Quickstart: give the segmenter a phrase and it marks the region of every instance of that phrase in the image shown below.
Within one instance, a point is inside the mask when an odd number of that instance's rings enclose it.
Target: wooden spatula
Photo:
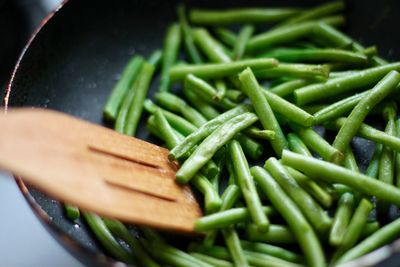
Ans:
[[[13,172],[34,186],[55,198],[78,206],[83,209],[127,222],[181,232],[192,232],[195,219],[201,216],[201,210],[189,186],[182,186],[175,183],[175,172],[179,166],[167,160],[168,150],[133,137],[122,135],[114,131],[59,112],[40,109],[10,109],[6,115],[0,115],[0,168]]]

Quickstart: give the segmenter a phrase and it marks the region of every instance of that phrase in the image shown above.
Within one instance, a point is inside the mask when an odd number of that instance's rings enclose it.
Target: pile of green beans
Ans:
[[[140,226],[133,235],[123,223],[92,214],[70,205],[65,206],[68,217],[75,221],[81,215],[108,253],[119,260],[141,266],[229,266],[325,267],[356,259],[400,237],[400,219],[393,220],[388,214],[390,206],[400,207],[400,121],[397,117],[396,93],[400,87],[400,62],[389,63],[378,56],[376,47],[371,44],[366,48],[338,29],[346,22],[341,13],[345,8],[343,1],[334,1],[309,9],[290,7],[220,9],[186,9],[184,5],[177,6],[177,22],[170,25],[160,43],[163,47],[147,57],[136,55],[127,63],[104,108],[104,118],[115,124],[115,131],[135,137],[141,119],[146,118],[148,131],[170,150],[168,159],[181,165],[175,176],[177,183],[191,185],[198,194],[205,214],[194,223],[194,230],[202,234],[177,247],[172,244],[173,236]],[[375,147],[363,173],[354,145],[355,137],[367,138]],[[375,128],[364,122],[370,121],[385,121],[385,127]],[[149,93],[149,88],[155,88],[155,93]],[[159,74],[160,82],[154,79]]]

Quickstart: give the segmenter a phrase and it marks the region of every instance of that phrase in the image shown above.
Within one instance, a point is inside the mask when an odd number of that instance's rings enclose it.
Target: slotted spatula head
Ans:
[[[181,232],[192,232],[195,220],[201,216],[201,210],[189,186],[178,185],[175,181],[175,173],[178,166],[167,159],[168,150],[136,138],[123,135],[101,126],[93,124],[59,112],[41,109],[10,109],[6,115],[0,115],[0,168],[11,171],[39,189],[58,199],[78,206],[83,209],[126,222]]]

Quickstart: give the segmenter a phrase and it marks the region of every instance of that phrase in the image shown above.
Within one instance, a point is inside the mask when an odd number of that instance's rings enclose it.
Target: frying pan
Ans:
[[[92,122],[109,126],[102,118],[102,108],[112,88],[130,57],[136,53],[148,56],[154,49],[162,47],[165,30],[169,23],[175,20],[175,10],[178,0],[161,1],[149,0],[104,1],[98,0],[71,0],[61,5],[59,9],[45,19],[40,28],[29,42],[14,70],[10,83],[5,92],[4,103],[5,107],[14,107],[29,106],[56,109]],[[400,59],[400,36],[397,28],[400,23],[400,2],[395,0],[384,0],[376,1],[356,0],[347,2],[348,25],[345,30],[352,36],[366,45],[377,44],[382,55],[390,60]],[[84,263],[91,266],[106,266],[116,264],[102,248],[81,220],[76,225],[66,218],[60,203],[49,198],[45,195],[26,185],[17,177],[18,184],[36,213],[49,231],[71,252]],[[233,0],[229,1],[201,0],[187,0],[187,6],[222,8],[240,6],[276,6],[289,5],[306,7],[322,3],[323,1],[300,1]],[[365,168],[374,147],[370,143],[357,140],[353,143],[356,155],[361,165],[361,170]],[[387,248],[392,252],[380,266],[399,266],[400,257],[394,252],[398,249],[399,244]],[[137,135],[141,138],[153,141],[146,133],[143,120]],[[157,79],[153,84],[150,94],[156,90]],[[353,266],[371,266],[360,262]],[[374,260],[367,260],[369,265]]]

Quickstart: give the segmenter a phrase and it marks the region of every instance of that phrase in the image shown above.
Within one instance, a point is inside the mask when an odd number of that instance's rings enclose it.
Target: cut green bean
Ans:
[[[343,10],[345,6],[343,1],[333,1],[335,2],[330,2],[305,11],[297,15],[290,18],[278,26],[280,26],[280,27],[284,26],[297,24],[301,22],[313,20],[329,15],[339,12]]]
[[[221,207],[222,201],[217,192],[209,180],[205,177],[201,175],[197,174],[198,175],[195,175],[191,181],[200,192],[204,195],[205,209],[207,213],[211,213],[217,211]]]
[[[279,113],[290,120],[296,123],[305,127],[311,127],[314,123],[314,116],[306,112],[300,108],[279,96],[274,94],[267,90],[262,90],[263,93],[272,110],[275,112]]]
[[[289,133],[287,136],[288,143],[289,147],[290,150],[296,153],[298,153],[307,156],[312,156],[311,152],[309,151],[307,147],[300,138],[297,134],[293,133]]]
[[[267,100],[263,94],[263,92],[258,83],[252,71],[248,68],[239,75],[239,79],[241,83],[241,88],[244,93],[249,97],[259,118],[262,125],[265,130],[271,130],[275,132],[275,139],[270,141],[274,150],[277,155],[281,155],[283,149],[287,148],[287,143],[286,139],[278,122]]]
[[[366,175],[373,178],[378,178],[379,166],[379,162],[382,149],[382,145],[380,144],[376,144],[375,147],[374,153],[370,161],[366,170],[365,175]]]
[[[186,78],[184,84],[185,88],[191,90],[199,96],[205,101],[211,104],[213,104],[221,107],[225,109],[230,109],[236,106],[236,104],[230,100],[226,98],[223,98],[219,100],[215,99],[215,97],[218,93],[217,90],[208,83],[202,79],[191,74],[189,74]]]
[[[287,226],[277,225],[271,224],[269,229],[268,232],[262,233],[259,231],[255,225],[249,224],[246,229],[247,235],[247,236],[250,241],[260,241],[268,243],[277,244],[294,244],[297,242],[295,237],[292,232]]]
[[[268,140],[273,140],[275,137],[275,132],[270,130],[261,130],[255,127],[250,127],[244,131],[249,136],[254,138],[258,138]]]
[[[282,163],[305,173],[311,177],[320,179],[327,182],[343,184],[353,188],[353,189],[370,196],[372,195],[384,201],[400,206],[400,190],[393,186],[371,178],[365,175],[344,168],[333,164],[309,157],[304,156],[285,150],[282,157]]]
[[[183,80],[189,73],[203,79],[207,79],[222,78],[227,77],[238,74],[240,72],[249,67],[253,70],[272,68],[277,66],[278,62],[274,59],[251,59],[247,60],[243,60],[234,62],[223,63],[205,64],[194,65],[178,66],[172,67],[170,71],[170,76],[171,80]]]
[[[105,118],[112,121],[116,119],[120,108],[125,100],[124,99],[128,93],[127,93],[131,87],[139,72],[144,61],[144,58],[136,55],[129,61],[122,74],[119,80],[112,90],[112,92],[108,99],[103,111]]]
[[[163,56],[162,63],[160,82],[159,89],[160,92],[169,90],[170,82],[170,77],[169,73],[170,69],[175,63],[177,59],[181,41],[181,30],[179,24],[172,24],[168,29],[164,42]]]
[[[280,247],[264,243],[259,243],[246,241],[242,240],[243,241],[240,241],[242,246],[244,250],[252,251],[269,255],[288,261],[296,263],[300,263],[304,260],[302,256]]]
[[[297,105],[304,105],[321,99],[325,99],[328,97],[336,95],[374,84],[380,80],[390,71],[395,70],[400,71],[400,63],[392,63],[383,66],[375,67],[363,70],[356,73],[345,76],[327,80],[328,81],[324,83],[320,83],[303,87],[298,89],[293,92],[295,97]]]
[[[176,174],[176,180],[180,183],[187,183],[204,164],[214,155],[216,151],[233,138],[235,134],[248,127],[259,119],[257,117],[254,113],[245,113],[231,119],[224,123],[213,132],[203,141],[183,164]]]
[[[332,146],[323,138],[315,131],[311,128],[305,128],[295,124],[289,123],[290,127],[298,134],[307,147],[319,154],[323,159],[329,161],[342,159],[345,156],[340,151]]]
[[[113,219],[103,218],[103,220],[108,229],[117,237],[123,240],[130,246],[131,250],[134,255],[136,260],[141,264],[145,266],[154,267],[159,267],[160,265],[153,260],[146,252],[143,248],[138,240],[133,236],[129,232],[125,225],[118,221]]]
[[[158,127],[160,131],[161,136],[163,136],[168,148],[171,149],[175,147],[176,145],[180,143],[181,139],[174,132],[174,131],[168,122],[164,115],[160,109],[158,109],[155,113],[155,122]]]
[[[219,111],[215,109],[215,108],[204,101],[197,96],[193,91],[188,89],[189,88],[183,88],[183,92],[185,96],[192,106],[198,110],[207,120],[211,120],[220,115]]]
[[[156,72],[157,68],[158,70],[160,63],[161,65],[162,57],[162,50],[158,50],[160,49],[156,50],[150,55],[150,56],[147,61],[148,61],[149,64],[153,65],[153,66]]]
[[[350,146],[346,149],[344,160],[343,163],[344,167],[345,167],[353,171],[359,172],[359,168],[357,163],[353,152]]]
[[[211,214],[203,217],[199,219],[195,222],[195,230],[201,232],[217,229],[219,229],[239,223],[251,221],[251,216],[248,208],[231,208],[231,209]],[[268,217],[274,215],[275,212],[273,208],[266,206],[262,207],[263,213]]]
[[[373,207],[372,203],[366,199],[362,199],[359,204],[354,213],[349,223],[347,230],[345,234],[341,245],[338,249],[333,256],[332,261],[335,262],[340,257],[347,251],[355,245],[359,239],[363,229],[367,222],[370,213]]]
[[[240,102],[244,100],[246,96],[242,91],[232,89],[228,89],[226,92],[226,97],[231,100],[235,102]]]
[[[356,135],[375,142],[388,146],[397,151],[400,151],[400,138],[399,138],[389,135],[382,131],[376,129],[366,124],[362,123],[357,132]],[[337,130],[341,128],[344,124],[346,120],[346,118],[340,118],[333,121],[325,124],[323,125],[330,129],[335,129]]]
[[[195,9],[191,10],[190,15],[190,19],[193,23],[197,24],[208,25],[222,25],[242,23],[265,23],[276,22],[284,20],[290,17],[299,13],[299,9],[291,8],[241,8],[239,9],[226,9],[222,11],[218,10],[200,9]]]
[[[80,216],[80,211],[78,207],[74,205],[68,204],[64,204],[65,211],[68,218],[69,219],[73,221],[78,219]]]
[[[253,34],[255,29],[253,25],[246,25],[245,24],[239,33],[233,49],[233,52],[234,60],[238,60],[241,59],[245,52],[246,46],[248,41],[251,37]]]
[[[369,236],[365,239],[342,255],[337,261],[338,264],[346,262],[355,259],[364,255],[384,245],[389,243],[399,236],[400,232],[400,219],[397,219],[378,230],[374,233]]]
[[[308,80],[301,79],[297,79],[295,80],[290,80],[269,89],[268,90],[273,93],[281,97],[283,97],[287,96],[291,94],[297,89],[305,86],[310,84],[310,81]]]
[[[315,119],[315,123],[318,125],[327,121],[338,118],[339,117],[347,114],[364,98],[370,93],[370,90],[367,90],[367,91],[347,97],[324,108],[314,114]]]
[[[333,198],[331,194],[328,190],[317,183],[313,180],[306,176],[302,173],[290,167],[286,166],[284,167],[287,171],[299,185],[311,195],[322,205],[327,208],[331,207],[331,206],[333,202]]]
[[[339,200],[338,206],[335,213],[332,226],[329,237],[329,243],[333,246],[339,247],[342,243],[352,215],[355,203],[354,195],[351,193],[344,193]]]
[[[259,159],[262,154],[264,150],[263,144],[259,143],[253,139],[244,134],[240,133],[236,135],[236,138],[240,143],[246,155],[247,155],[251,158],[256,160]]]
[[[192,62],[198,64],[202,63],[203,61],[199,52],[196,46],[195,47],[194,39],[192,35],[192,30],[189,25],[186,16],[185,12],[186,14],[185,6],[182,4],[177,7],[177,13],[179,21],[180,26],[183,34],[183,39],[186,50]]]
[[[227,63],[232,61],[231,58],[226,52],[224,48],[218,41],[214,39],[206,29],[202,28],[194,30],[193,34],[194,38],[195,41],[198,46],[211,62],[218,63]]]
[[[291,177],[283,166],[279,162],[276,158],[271,157],[265,163],[264,167],[271,175],[286,193],[297,205],[307,219],[317,232],[322,234],[326,232],[330,227],[332,222],[330,217],[327,214],[315,200],[297,184],[296,180]]]
[[[234,47],[237,37],[235,33],[229,29],[227,28],[219,27],[217,27],[212,30],[219,39],[221,41],[230,47]]]
[[[133,255],[129,254],[118,242],[114,237],[103,221],[101,217],[92,213],[84,212],[82,214],[84,218],[93,232],[104,248],[106,248],[108,252],[116,258],[125,262],[132,264],[135,262]]]
[[[131,136],[135,135],[143,109],[143,104],[147,94],[154,72],[154,66],[150,64],[145,62],[143,65],[141,70],[133,86],[135,90],[134,94],[127,116],[124,129],[124,133]]]
[[[325,257],[321,247],[321,245],[314,231],[296,205],[286,194],[274,179],[261,167],[251,167],[251,172],[258,184],[269,199],[273,205],[286,221],[296,237],[305,256],[308,266],[326,266]]]
[[[239,142],[234,140],[229,143],[229,150],[231,157],[236,179],[246,203],[250,213],[252,220],[261,232],[265,232],[268,231],[269,221],[262,209],[262,205],[255,186],[253,178],[250,173],[249,167]]]
[[[217,92],[214,96],[213,99],[219,101],[225,97],[227,89],[227,87],[224,81],[220,79],[218,79],[215,83],[215,88]]]
[[[332,47],[343,48],[348,48],[353,44],[353,40],[349,37],[343,33],[331,26],[323,22],[320,22],[313,27],[313,33],[316,38],[321,39],[325,42],[330,46]]]
[[[346,120],[344,124],[340,129],[333,143],[333,147],[337,149],[343,153],[349,144],[351,140],[356,134],[361,124],[368,113],[372,108],[391,92],[396,88],[400,81],[400,74],[396,71],[391,71],[372,89],[368,95],[359,102],[350,114]],[[338,163],[341,161],[335,161]]]
[[[234,267],[234,265],[229,261],[220,259],[206,255],[201,253],[195,252],[190,252],[189,254],[194,257],[207,263],[215,267]]]
[[[222,228],[222,233],[225,240],[225,243],[233,261],[235,266],[240,267],[245,266],[243,267],[249,266],[249,265],[245,256],[242,249],[238,235],[234,228],[231,225],[230,227],[223,229]]]
[[[254,72],[257,78],[263,79],[267,79],[285,76],[285,77],[302,78],[312,80],[321,81],[325,81],[329,76],[330,69],[328,65],[299,64],[280,63],[277,67],[269,69],[255,70]]]
[[[206,123],[199,128],[194,131],[189,135],[179,144],[175,148],[171,150],[169,154],[169,158],[171,161],[176,160],[181,158],[189,152],[193,147],[204,139],[217,129],[220,125],[229,120],[248,111],[248,107],[244,106],[239,106],[222,114]]]

